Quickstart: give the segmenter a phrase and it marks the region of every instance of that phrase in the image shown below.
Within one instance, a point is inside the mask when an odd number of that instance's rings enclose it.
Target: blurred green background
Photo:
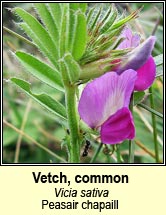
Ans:
[[[43,58],[35,48],[27,44],[18,38],[10,34],[4,30],[3,35],[3,116],[5,120],[15,127],[22,131],[33,139],[27,139],[24,135],[20,136],[19,132],[11,128],[4,123],[3,132],[3,163],[12,163],[16,162],[23,163],[57,163],[62,162],[54,156],[49,153],[45,150],[36,145],[39,144],[49,149],[54,153],[67,160],[67,154],[65,146],[65,137],[67,133],[64,123],[57,117],[51,114],[29,98],[9,82],[10,77],[19,77],[29,81],[32,85],[32,91],[36,93],[44,90],[48,92],[52,97],[64,102],[64,97],[51,88],[42,84],[36,79],[31,76],[27,73],[23,69],[14,58],[12,54],[15,50],[28,50],[29,53],[34,53],[42,59]],[[115,3],[120,13],[125,12],[126,14],[143,6],[144,5],[137,20],[130,23],[134,31],[140,33],[143,39],[148,37],[155,30],[157,41],[153,53],[153,57],[163,53],[163,20],[162,15],[163,7],[163,3]],[[135,163],[155,163],[154,154],[154,145],[153,141],[151,115],[149,112],[141,108],[135,107],[134,112],[136,131],[135,158]],[[35,14],[31,3],[3,3],[3,25],[8,28],[26,37],[22,31],[17,26],[17,22],[21,21],[17,17],[13,15],[10,9],[16,6],[21,7],[33,14]],[[163,79],[161,75],[153,85],[153,89],[155,105],[155,110],[161,113],[163,112]],[[162,163],[163,146],[163,119],[156,117],[157,123],[157,130],[160,155],[160,159]],[[103,147],[95,163],[115,163],[116,159],[114,155],[111,156],[107,154],[107,147]],[[80,158],[82,163],[89,163],[90,159],[93,155],[98,146],[99,143],[92,141],[88,156]],[[127,141],[120,146],[121,153],[125,162],[127,162],[128,150],[128,143]],[[149,105],[148,90],[147,92],[147,97],[144,101],[145,105]],[[20,143],[20,151],[15,150],[17,149]],[[84,145],[83,143],[81,153],[84,149]],[[161,65],[159,70],[163,69]],[[91,2],[88,7],[92,6]],[[95,5],[100,6],[97,2]]]

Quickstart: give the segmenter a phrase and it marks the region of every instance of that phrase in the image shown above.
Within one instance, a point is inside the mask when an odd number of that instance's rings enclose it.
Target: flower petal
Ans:
[[[156,74],[156,67],[153,57],[151,56],[148,60],[142,67],[137,70],[137,81],[136,79],[134,90],[138,91],[142,91],[150,87],[152,84],[155,78]]]
[[[124,39],[119,45],[117,48],[117,49],[121,49],[132,48],[137,47],[140,43],[140,36],[137,34],[133,34],[130,28],[126,27],[123,31],[120,37],[124,38]]]
[[[132,37],[131,46],[132,47],[137,47],[140,43],[140,35],[136,34]]]
[[[140,67],[144,65],[151,55],[151,53],[153,49],[155,42],[156,39],[155,36],[151,36],[146,40],[143,43],[137,47],[126,56],[125,62],[122,62],[121,66],[117,69],[118,74],[124,73],[122,72],[128,69],[131,69],[136,70],[140,68]]]
[[[85,122],[92,128],[96,128],[102,125],[110,116],[123,107],[128,107],[131,95],[132,92],[134,88],[134,84],[137,77],[137,72],[133,70],[129,69],[130,70],[126,70],[123,74],[119,75],[115,72],[109,72],[102,76],[94,80],[85,87],[81,96],[79,103],[78,109],[80,116],[84,122]]]
[[[106,121],[101,127],[101,132],[100,130],[101,136],[101,141],[106,144],[116,144],[121,142],[125,140],[126,139],[133,139],[135,136],[135,131],[133,119],[131,113],[128,108],[125,107],[119,110]]]

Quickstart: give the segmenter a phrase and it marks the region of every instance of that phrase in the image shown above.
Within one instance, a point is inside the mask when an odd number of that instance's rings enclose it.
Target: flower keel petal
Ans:
[[[106,121],[101,127],[101,132],[100,130],[101,136],[101,141],[106,144],[116,144],[121,142],[125,140],[126,139],[133,139],[135,136],[135,131],[133,119],[131,113],[128,108],[125,107],[119,110]]]
[[[138,91],[142,91],[145,90],[151,86],[155,78],[156,74],[156,67],[153,57],[151,56],[145,64],[137,70],[137,81],[136,79],[134,90]]]

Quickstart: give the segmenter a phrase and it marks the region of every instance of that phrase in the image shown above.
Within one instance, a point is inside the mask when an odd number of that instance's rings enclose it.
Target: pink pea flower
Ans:
[[[124,71],[120,76],[115,72],[109,72],[87,84],[82,93],[79,103],[78,109],[81,119],[86,123],[92,128],[100,130],[101,140],[102,142],[108,144],[114,144],[119,143],[127,139],[133,139],[135,136],[135,130],[132,115],[128,107],[129,105],[131,95],[133,91],[135,82],[137,78],[137,72],[131,69]]]
[[[120,44],[117,49],[134,48],[126,57],[121,63],[117,69],[117,73],[120,74],[127,69],[132,69],[137,71],[137,81],[136,79],[134,90],[138,91],[142,91],[148,89],[152,84],[155,78],[156,74],[156,66],[153,58],[151,55],[152,50],[153,50],[156,38],[153,36],[151,36],[141,44],[140,43],[140,38],[138,34],[133,34],[131,30],[132,29],[127,28],[126,27],[122,33],[121,37],[126,38]]]
[[[123,33],[119,36],[124,39],[119,45],[117,48],[118,49],[133,48],[137,47],[140,43],[140,36],[137,34],[133,34],[130,28],[126,27],[122,32]]]

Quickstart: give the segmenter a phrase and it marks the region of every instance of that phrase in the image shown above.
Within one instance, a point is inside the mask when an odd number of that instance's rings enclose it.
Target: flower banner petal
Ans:
[[[133,34],[130,28],[126,27],[123,31],[120,37],[124,38],[124,40],[119,44],[120,45],[116,48],[119,49],[134,48],[138,46],[140,43],[140,36],[137,34]]]
[[[115,72],[109,72],[98,78],[97,78],[88,84],[87,85],[83,91],[83,92],[80,99],[78,109],[81,119],[85,122],[92,128],[96,128],[102,125],[110,116],[123,107],[128,107],[132,91],[133,91],[136,78],[137,78],[137,72],[133,70],[130,69],[125,71],[124,72],[123,74],[119,75]]]
[[[101,132],[100,130],[101,136],[101,141],[106,144],[116,144],[121,142],[125,140],[126,139],[133,139],[135,136],[135,131],[133,119],[131,113],[128,108],[125,107],[119,110],[106,121],[101,127]]]

